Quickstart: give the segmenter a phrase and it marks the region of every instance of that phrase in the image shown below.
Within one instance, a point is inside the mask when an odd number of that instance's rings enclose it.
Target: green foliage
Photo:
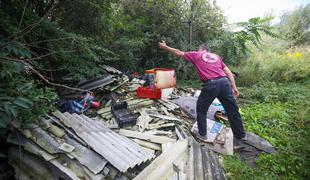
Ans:
[[[59,26],[69,32],[77,33],[87,37],[93,37],[99,40],[106,36],[107,32],[105,32],[109,30],[108,22],[109,24],[109,18],[111,11],[111,3],[114,0],[104,0],[106,1],[98,0],[90,0],[86,1],[80,0],[63,0],[65,1],[60,1],[54,15],[55,21],[59,23]]]
[[[306,4],[308,5],[302,6],[291,12],[286,13],[281,17],[281,21],[279,26],[278,27],[279,31],[288,42],[289,40],[289,46],[291,47],[293,46],[310,45],[310,4]]]
[[[130,1],[124,0],[112,5],[113,9],[111,19],[112,24],[110,32],[113,31],[110,36],[111,42],[109,42],[111,48],[116,49],[120,60],[111,62],[118,67],[125,69],[127,68],[132,70],[141,71],[155,67],[167,67],[176,68],[178,74],[182,74],[181,79],[192,79],[196,77],[192,75],[194,71],[193,67],[185,63],[180,59],[169,55],[158,48],[158,42],[163,39],[171,46],[184,50],[189,50],[189,42],[188,35],[189,27],[188,22],[192,21],[193,31],[192,40],[193,47],[198,47],[199,44],[206,41],[217,34],[225,20],[218,7],[212,4],[208,1],[202,0],[189,2],[185,2],[181,0],[173,1],[166,1],[162,0],[156,1],[150,1],[142,0]]]
[[[258,178],[287,179],[297,179],[309,177],[310,175],[307,170],[309,167],[309,145],[308,140],[310,133],[309,121],[310,113],[309,115],[310,109],[309,110],[310,101],[308,95],[309,84],[298,83],[292,83],[285,85],[279,85],[273,83],[258,85],[254,88],[243,89],[243,98],[251,99],[251,102],[244,105],[241,109],[245,127],[248,131],[253,132],[268,140],[270,142],[277,148],[277,153],[273,155],[262,154],[258,159],[257,168],[246,172],[244,176],[254,176]],[[238,167],[232,166],[231,158],[225,158],[226,164],[226,168],[236,174],[240,173],[242,171],[237,169]],[[253,95],[255,90],[257,94],[266,93],[267,98],[262,101],[261,97]]]
[[[37,117],[46,113],[52,110],[53,105],[53,101],[58,97],[51,89],[47,88],[43,88],[36,84],[30,79],[29,80],[25,74],[24,68],[20,63],[4,62],[0,62],[0,67],[1,71],[0,78],[0,128],[0,134],[3,134],[6,130],[7,125],[14,119],[23,122],[29,122],[34,121],[38,119]]]
[[[310,54],[307,49],[300,48],[298,49],[292,49],[288,51],[283,51],[277,52],[272,49],[254,52],[248,61],[244,63],[240,66],[232,68],[232,69],[240,74],[237,83],[242,86],[246,85],[246,86],[269,81],[280,83],[299,81],[303,82],[308,80],[310,76]]]
[[[272,31],[272,27],[268,24],[274,17],[269,17],[263,18],[255,17],[257,18],[252,18],[247,21],[249,22],[241,22],[234,24],[231,28],[239,30],[235,30],[231,31],[232,30],[224,30],[221,36],[215,38],[209,42],[210,45],[214,52],[216,52],[222,56],[225,62],[229,64],[239,64],[243,60],[247,58],[250,51],[247,45],[250,43],[259,49],[262,40],[261,33],[263,33],[274,38],[278,38],[278,35]]]

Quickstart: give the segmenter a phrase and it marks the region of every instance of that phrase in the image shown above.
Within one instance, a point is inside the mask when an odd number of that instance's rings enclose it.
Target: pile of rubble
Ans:
[[[224,172],[219,162],[217,153],[228,154],[233,154],[233,137],[231,129],[217,122],[209,120],[220,125],[216,132],[210,127],[207,133],[215,133],[213,142],[201,145],[191,135],[191,129],[194,123],[194,116],[193,107],[185,102],[196,94],[194,90],[175,89],[170,96],[171,100],[165,99],[155,100],[137,98],[136,89],[144,84],[144,81],[136,78],[130,78],[111,66],[104,66],[107,75],[94,79],[78,83],[76,87],[90,91],[94,91],[96,99],[100,99],[102,106],[98,109],[90,109],[81,113],[72,113],[56,111],[46,115],[38,124],[29,124],[25,128],[15,123],[15,131],[9,135],[7,141],[12,144],[9,151],[9,162],[15,169],[17,179],[134,179],[226,179]],[[82,95],[79,91],[66,90],[60,95],[64,99],[77,98]],[[213,115],[220,119],[225,120],[224,116],[214,111]],[[179,98],[181,96],[186,99]]]

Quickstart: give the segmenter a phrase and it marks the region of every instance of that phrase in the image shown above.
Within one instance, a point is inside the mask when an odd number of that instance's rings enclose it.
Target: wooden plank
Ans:
[[[177,121],[179,121],[180,123],[181,120],[175,117],[170,115],[171,116],[163,115],[161,114],[156,111],[157,112],[151,111],[146,111],[149,116],[157,117],[164,120]]]
[[[154,103],[154,100],[146,99],[136,99],[128,101],[127,102],[129,107],[139,104],[145,104]]]
[[[164,106],[168,108],[168,110],[174,111],[174,110],[179,108],[179,106],[167,100],[162,99],[157,101],[159,102],[164,105]]]
[[[103,114],[111,111],[111,106],[107,106],[109,107],[105,107],[101,109],[98,111],[97,110],[97,114]]]
[[[168,109],[163,106],[161,106],[161,110],[165,113],[165,115],[169,116],[171,114],[166,110]]]
[[[131,109],[135,109],[143,107],[147,107],[154,104],[154,101],[152,100],[147,100],[149,101],[144,101],[139,103],[130,105],[129,108]]]
[[[158,136],[145,133],[144,133],[133,131],[122,129],[120,129],[119,134],[123,135],[127,137],[130,137],[145,140],[156,143],[163,144],[169,142],[174,142],[177,140],[171,138]]]
[[[170,137],[173,137],[173,134],[171,130],[167,131],[162,130],[158,130],[154,129],[156,130],[145,131],[145,133],[151,134],[154,135],[162,135]]]

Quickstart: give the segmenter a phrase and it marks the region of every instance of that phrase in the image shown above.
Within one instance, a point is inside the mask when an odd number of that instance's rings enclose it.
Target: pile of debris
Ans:
[[[231,129],[216,121],[217,119],[227,120],[223,115],[223,109],[215,101],[208,115],[212,114],[208,123],[208,135],[212,138],[208,144],[200,144],[192,137],[190,133],[194,123],[195,112],[194,103],[187,103],[197,96],[198,91],[179,89],[175,89],[169,99],[141,99],[136,96],[136,89],[146,82],[136,78],[129,77],[111,66],[103,66],[108,74],[95,79],[80,82],[75,86],[94,92],[95,99],[100,99],[101,109],[83,109],[88,102],[84,100],[82,109],[75,109],[76,114],[65,111],[56,111],[46,115],[38,124],[29,124],[25,128],[14,122],[15,131],[8,136],[7,142],[12,144],[9,151],[9,163],[15,168],[16,178],[27,179],[103,179],[108,178],[115,179],[119,178],[126,179],[226,179],[224,172],[219,162],[217,153],[233,155],[233,137]],[[66,90],[60,96],[70,103],[80,97],[85,95],[78,91]]]

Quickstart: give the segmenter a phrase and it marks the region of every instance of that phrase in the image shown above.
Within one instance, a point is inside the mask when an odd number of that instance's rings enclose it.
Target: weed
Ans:
[[[291,53],[271,52],[266,51],[255,54],[244,66],[233,69],[240,73],[240,77],[237,81],[238,84],[244,86],[240,91],[241,112],[246,130],[254,133],[266,139],[277,148],[277,154],[261,154],[258,158],[256,168],[252,169],[241,163],[237,156],[224,158],[224,165],[230,179],[309,179],[310,175],[309,171],[310,167],[309,159],[310,151],[309,137],[310,133],[310,106],[309,93],[310,85],[309,81],[310,69],[309,52],[289,52]]]

